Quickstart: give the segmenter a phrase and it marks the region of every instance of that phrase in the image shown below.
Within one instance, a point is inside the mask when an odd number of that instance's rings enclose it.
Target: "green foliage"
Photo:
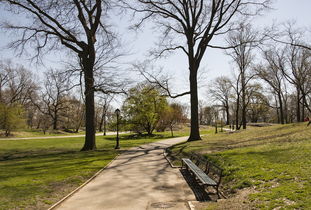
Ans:
[[[299,124],[285,125],[278,125],[261,128],[253,128],[235,133],[230,134],[226,133],[217,135],[209,134],[200,142],[190,142],[184,143],[174,146],[171,150],[173,156],[177,159],[194,151],[202,153],[205,157],[210,159],[224,169],[224,178],[222,184],[222,189],[227,193],[234,193],[240,189],[251,187],[254,191],[247,197],[250,203],[249,209],[272,209],[276,208],[287,209],[309,209],[311,206],[311,184],[310,180],[311,168],[311,129],[304,123]],[[221,203],[216,209],[222,209]]]
[[[173,136],[173,126],[179,123],[184,123],[187,119],[184,109],[186,108],[181,105],[176,103],[174,103],[167,106],[163,110],[160,115],[160,119],[157,128],[158,131],[165,131],[166,128],[169,127],[171,131],[171,135]]]
[[[9,136],[12,130],[25,127],[24,111],[21,105],[10,105],[0,104],[0,128],[4,130],[6,136]]]
[[[166,98],[161,95],[159,90],[149,85],[141,84],[131,89],[129,92],[128,98],[125,101],[122,109],[125,115],[125,120],[126,120],[130,130],[132,130],[138,133],[143,133],[141,132],[146,131],[150,136],[156,127],[158,122],[160,118],[161,113],[165,110],[168,105]]]

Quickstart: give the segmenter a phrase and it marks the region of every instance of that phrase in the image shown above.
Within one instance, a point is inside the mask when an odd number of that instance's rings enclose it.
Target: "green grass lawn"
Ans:
[[[77,187],[93,175],[100,169],[107,165],[117,154],[114,148],[116,140],[114,136],[97,136],[97,150],[90,152],[80,152],[84,142],[84,137],[26,140],[0,140],[0,209],[46,209],[67,194]],[[132,134],[121,135],[120,142],[121,150],[170,137],[170,132],[166,132],[152,137],[133,137]],[[186,130],[181,132],[176,132],[176,136],[182,136],[187,134]]]
[[[60,130],[49,130],[44,134],[42,130],[38,129],[18,129],[20,130],[12,131],[10,136],[9,137],[5,137],[4,135],[4,131],[2,130],[0,130],[0,138],[14,138],[33,137],[38,137],[45,136],[43,137],[52,136],[56,136],[75,135],[81,135],[85,134],[85,131],[80,131],[77,133],[71,132],[67,132]]]
[[[245,131],[241,131],[236,133],[209,134],[204,137],[203,141],[199,141],[179,144],[171,148],[172,155],[175,159],[175,164],[179,163],[178,159],[192,152],[200,153],[220,166],[224,169],[224,178],[222,184],[222,190],[230,197],[234,197],[236,193],[244,189],[251,189],[246,201],[246,209],[311,209],[311,127],[306,127],[305,123],[301,124],[281,125],[277,125],[261,128],[255,128],[251,127]],[[216,203],[208,204],[208,209],[224,209],[224,202],[218,202]]]

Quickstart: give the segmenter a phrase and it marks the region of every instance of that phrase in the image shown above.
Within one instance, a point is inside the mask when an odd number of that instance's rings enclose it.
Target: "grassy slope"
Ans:
[[[74,138],[31,140],[0,140],[0,209],[45,209],[58,200],[92,176],[96,172],[110,162],[118,153],[114,150],[115,142],[115,136],[106,136],[108,137],[97,136],[97,151],[89,152],[79,152],[85,139],[81,137]],[[150,138],[129,138],[129,135],[122,135],[120,143],[122,149],[156,141],[170,137],[170,133],[166,132],[161,136],[157,136]],[[180,132],[175,136],[182,136],[188,132]]]
[[[279,125],[261,128],[251,128],[245,131],[231,134],[210,134],[205,137],[203,141],[179,144],[172,148],[173,155],[177,158],[183,156],[187,153],[194,151],[201,153],[208,158],[211,159],[224,169],[223,189],[227,194],[231,194],[243,188],[252,188],[252,193],[247,197],[248,203],[248,208],[272,209],[278,207],[289,209],[311,209],[311,127],[306,127],[306,124],[293,124],[291,125]],[[216,209],[223,209],[221,202],[211,205]]]

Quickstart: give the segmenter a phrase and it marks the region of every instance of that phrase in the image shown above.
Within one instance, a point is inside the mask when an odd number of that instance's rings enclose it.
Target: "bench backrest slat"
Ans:
[[[215,182],[219,185],[221,181],[222,173],[223,170],[219,167],[214,164],[210,161],[203,157],[197,154],[192,153],[190,158],[193,163],[194,163],[202,170],[212,178],[213,178]]]

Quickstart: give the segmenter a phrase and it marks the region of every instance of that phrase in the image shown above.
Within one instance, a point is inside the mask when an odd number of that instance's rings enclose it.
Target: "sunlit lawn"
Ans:
[[[57,136],[76,135],[82,135],[86,133],[83,131],[79,131],[78,133],[72,132],[67,132],[59,130],[47,130],[45,134],[44,134],[42,130],[38,129],[20,129],[18,130],[11,131],[11,135],[9,137],[5,137],[4,135],[4,131],[2,130],[0,130],[0,138],[15,138],[34,137],[38,137],[45,136],[43,137],[53,136]]]
[[[84,142],[84,137],[70,138],[42,139],[43,140],[0,140],[0,209],[45,209],[47,208],[81,184],[110,162],[118,153],[114,150],[115,142],[115,136],[97,136],[97,151],[87,152],[80,152]],[[133,134],[121,135],[120,141],[121,149],[126,149],[135,146],[156,141],[170,137],[170,131],[151,137],[144,136],[139,138],[131,136]],[[180,132],[176,132],[176,136],[182,136],[188,134],[187,130]]]
[[[305,123],[280,126],[279,125],[261,128],[251,128],[245,131],[231,134],[210,134],[204,137],[203,141],[184,143],[174,146],[172,149],[173,154],[176,159],[175,163],[178,164],[178,159],[192,152],[200,153],[220,165],[224,170],[224,176],[222,189],[229,197],[234,195],[235,192],[241,189],[250,188],[255,191],[248,196],[249,209],[272,209],[276,208],[287,209],[311,209],[311,127],[307,127]],[[218,203],[208,204],[209,209],[223,209],[222,202]]]

